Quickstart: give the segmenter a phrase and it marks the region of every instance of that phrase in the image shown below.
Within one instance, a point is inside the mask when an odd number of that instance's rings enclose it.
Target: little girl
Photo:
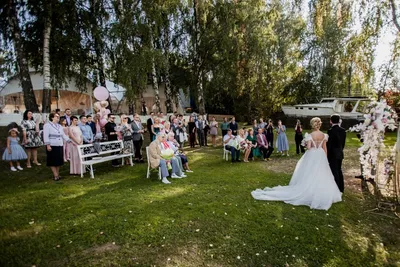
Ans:
[[[27,159],[27,155],[23,148],[19,144],[19,137],[17,136],[19,132],[17,128],[13,128],[9,130],[9,136],[7,139],[7,149],[4,151],[2,159],[5,161],[9,161],[11,171],[23,170],[23,169],[20,165],[19,161],[21,160],[25,160]],[[13,165],[13,161],[15,161],[17,166],[16,169]]]

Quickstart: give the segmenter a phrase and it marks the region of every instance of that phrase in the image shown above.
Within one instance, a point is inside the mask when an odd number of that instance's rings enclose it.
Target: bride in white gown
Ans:
[[[305,141],[307,144],[307,151],[298,162],[290,182],[288,186],[279,186],[272,188],[266,187],[264,190],[258,189],[251,193],[254,198],[259,200],[278,201],[283,201],[286,203],[294,205],[306,205],[314,209],[328,210],[334,202],[341,202],[341,193],[336,184],[327,159],[327,154],[326,143],[328,139],[328,135],[324,134],[319,130],[322,123],[320,118],[314,118],[310,121],[313,132],[305,135]]]

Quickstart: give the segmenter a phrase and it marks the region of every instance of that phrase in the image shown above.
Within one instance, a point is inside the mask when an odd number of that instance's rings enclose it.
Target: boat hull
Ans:
[[[286,116],[291,117],[299,118],[312,117],[326,117],[330,116],[334,114],[339,114],[342,118],[358,120],[363,120],[363,114],[358,112],[336,112],[333,108],[329,107],[324,107],[302,106],[284,106],[286,105],[282,106],[282,110]]]

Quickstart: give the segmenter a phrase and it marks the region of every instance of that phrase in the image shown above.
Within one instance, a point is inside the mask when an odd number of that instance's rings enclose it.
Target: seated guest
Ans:
[[[258,130],[257,141],[258,146],[260,151],[263,155],[263,157],[265,161],[270,160],[270,155],[272,154],[273,150],[274,149],[270,147],[267,141],[266,137],[263,133],[263,129],[259,128]]]
[[[255,134],[254,136],[254,132],[253,128],[252,128],[248,130],[248,134],[246,139],[250,142],[249,144],[251,148],[251,153],[250,151],[249,158],[250,158],[254,160],[254,157],[259,155],[255,155],[255,149],[256,149],[258,145],[257,142],[257,138]],[[257,130],[258,132],[258,127]]]
[[[149,148],[149,158],[150,164],[152,168],[156,168],[161,167],[161,172],[162,182],[165,184],[170,184],[167,178],[169,175],[167,167],[167,163],[171,163],[172,167],[172,171],[171,178],[181,178],[182,173],[179,167],[178,159],[172,157],[169,161],[165,159],[161,156],[163,151],[170,148],[166,141],[166,134],[159,133],[153,142],[150,143]]]
[[[239,158],[240,156],[240,150],[237,148],[238,146],[236,139],[236,137],[232,134],[232,130],[230,129],[228,129],[227,133],[224,137],[223,139],[224,143],[224,148],[229,151],[231,152],[231,157],[232,163],[236,162],[240,162]]]
[[[83,144],[89,144],[93,143],[94,137],[94,135],[91,127],[87,123],[87,117],[83,115],[81,115],[80,118],[80,122],[78,125],[82,133],[83,139]]]
[[[239,130],[239,135],[236,137],[237,141],[239,144],[240,148],[244,153],[244,157],[243,161],[245,162],[249,162],[248,160],[251,150],[251,142],[246,139],[245,133],[246,132],[242,129]]]
[[[179,158],[181,162],[182,168],[187,172],[194,172],[192,171],[191,171],[188,165],[188,161],[187,156],[179,151],[179,146],[180,144],[174,139],[174,135],[175,136],[173,132],[170,132],[168,135],[168,139],[167,143],[170,145],[171,149],[175,152],[175,156]]]

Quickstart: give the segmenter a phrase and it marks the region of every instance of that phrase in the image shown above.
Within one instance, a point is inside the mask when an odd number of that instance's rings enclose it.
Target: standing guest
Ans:
[[[20,145],[19,142],[19,138],[18,136],[19,132],[17,128],[13,128],[9,130],[9,135],[7,139],[7,149],[4,151],[2,159],[5,161],[9,161],[11,171],[23,170],[23,169],[20,165],[19,161],[21,160],[25,160],[27,159],[27,155],[24,150]],[[17,163],[16,164],[16,168],[14,167],[13,162]]]
[[[47,166],[50,167],[53,173],[53,180],[57,181],[61,179],[59,175],[59,171],[60,167],[64,164],[63,151],[63,147],[64,141],[68,142],[70,140],[68,136],[64,134],[64,131],[62,127],[59,123],[60,115],[53,113],[49,113],[49,121],[44,125],[43,132],[43,137],[46,148],[47,162]]]
[[[258,130],[259,126],[257,120],[255,120],[257,119],[253,120],[253,123],[252,128],[253,132],[257,132],[258,134]]]
[[[232,131],[232,134],[236,136],[238,132],[238,125],[236,121],[235,122],[235,117],[232,117],[231,122],[229,124],[229,129],[233,130]]]
[[[194,121],[194,117],[190,116],[189,122],[188,123],[189,135],[189,139],[190,147],[193,148],[195,147],[195,137],[196,129],[196,125]]]
[[[273,149],[274,148],[273,144],[274,134],[274,128],[273,123],[271,119],[269,119],[268,122],[268,124],[266,125],[264,133],[266,136],[269,146],[270,147]],[[258,130],[257,131],[258,133]]]
[[[67,127],[68,126],[72,125],[71,124],[71,109],[69,108],[67,108],[64,113],[64,116],[63,116],[66,120]]]
[[[256,155],[255,150],[256,149],[258,145],[257,142],[257,138],[255,134],[254,136],[254,131],[252,128],[248,130],[248,134],[246,139],[251,143],[250,148],[251,146],[251,151],[249,155],[249,158],[253,160],[255,156],[257,156],[259,155]]]
[[[161,132],[163,130],[163,126],[160,122],[160,118],[159,117],[155,117],[154,119],[154,123],[151,127],[151,131],[153,132],[153,140],[152,140],[153,142],[156,138],[157,134]]]
[[[238,136],[236,138],[241,150],[244,152],[244,157],[243,161],[245,162],[249,162],[248,160],[251,150],[251,142],[246,139],[245,132],[242,128],[241,130],[240,128]]]
[[[221,124],[222,138],[222,140],[225,135],[226,135],[229,128],[229,123],[227,117],[225,117],[224,116],[223,121]]]
[[[100,122],[100,114],[96,114],[94,120],[96,132],[95,133],[95,140],[97,141],[101,141],[105,139],[105,133],[103,136],[104,128],[105,127],[101,127]]]
[[[232,130],[230,129],[228,129],[228,131],[226,135],[225,135],[223,139],[224,143],[224,148],[229,151],[231,152],[231,159],[232,163],[236,162],[240,162],[239,158],[240,156],[240,150],[238,149],[238,145],[235,139],[236,137],[232,134]]]
[[[147,114],[147,107],[145,101],[142,101],[142,103],[141,112],[142,116],[146,116]]]
[[[27,168],[31,168],[31,159],[33,156],[33,163],[39,166],[42,165],[38,162],[37,155],[37,148],[44,145],[39,134],[39,121],[35,122],[33,118],[33,114],[30,110],[26,110],[23,115],[23,119],[21,123],[21,126],[23,130],[23,144],[25,147],[27,154]]]
[[[60,116],[60,109],[58,107],[55,111],[56,114]]]
[[[78,125],[82,133],[83,140],[83,144],[92,144],[94,140],[94,135],[92,129],[87,123],[87,117],[83,115],[81,115],[80,118],[80,123],[78,123]]]
[[[165,133],[166,135],[170,134],[168,133],[171,132],[171,123],[168,121],[167,120],[164,124],[163,133]]]
[[[183,121],[181,120],[179,120],[179,115],[177,119],[176,117],[173,121],[172,128],[173,132],[175,135],[175,139],[179,144],[179,148],[183,148],[183,146],[185,139],[185,134],[186,128]]]
[[[212,143],[213,147],[216,147],[216,138],[218,134],[218,122],[217,122],[215,117],[213,115],[212,120],[210,124],[210,134],[212,138]]]
[[[164,113],[163,112],[159,112],[159,116],[160,122],[162,125],[164,124],[166,120],[164,116]]]
[[[79,156],[79,151],[77,146],[83,144],[83,137],[82,132],[79,126],[78,125],[78,118],[75,116],[71,116],[71,124],[69,128],[69,137],[72,141],[69,146],[70,150],[70,174],[73,175],[80,175],[81,173],[81,164]]]
[[[69,147],[69,146],[66,141],[64,141],[63,146],[63,154],[64,162],[66,162],[70,160]],[[69,127],[66,126],[66,119],[64,117],[60,117],[59,122],[59,123],[62,127],[65,135],[68,136],[69,136]]]
[[[205,122],[202,115],[201,114],[198,118],[197,122],[196,120],[196,125],[198,140],[200,147],[204,146],[204,134]]]
[[[259,128],[258,130],[257,139],[257,144],[261,153],[262,153],[264,161],[266,161],[270,160],[270,155],[272,154],[273,150],[269,145],[267,141],[266,137],[263,133],[263,129]]]
[[[154,112],[151,112],[150,115],[151,116],[147,119],[146,126],[150,136],[150,141],[154,140],[152,128],[152,126],[154,123],[153,116],[154,118]]]
[[[96,125],[94,121],[93,120],[92,115],[87,115],[87,125],[89,125],[92,131],[93,135],[96,135]]]
[[[209,135],[210,128],[206,115],[203,116],[205,124],[203,131],[204,133],[204,142],[205,146],[208,146],[207,139],[208,133]]]
[[[134,153],[133,136],[133,130],[128,122],[128,116],[125,114],[121,114],[120,119],[121,117],[120,133],[121,133],[124,146],[124,151],[128,152],[129,153]],[[124,157],[126,158],[124,159],[127,166],[129,166],[129,159],[128,157]]]
[[[289,147],[288,140],[286,134],[286,128],[284,124],[283,126],[281,120],[278,120],[277,135],[278,135],[277,140],[277,145],[276,143],[277,149],[277,151],[282,154],[283,156],[286,151],[286,155],[289,156],[288,151],[289,151]]]
[[[108,141],[114,141],[118,140],[118,134],[116,130],[115,131],[116,125],[115,121],[114,123],[115,117],[115,115],[113,114],[108,114],[108,121],[105,125],[104,130],[105,128],[105,132]],[[111,163],[113,167],[119,167],[119,163],[117,159],[113,159]],[[116,152],[110,154],[112,154],[112,155],[116,154]]]
[[[302,140],[303,140],[303,136],[302,131],[303,131],[300,120],[297,120],[297,122],[295,128],[295,135],[296,151],[297,155],[299,155],[301,150],[301,153],[305,153],[305,149],[304,148],[301,144]]]
[[[263,129],[263,131],[264,131],[266,124],[263,119],[264,118],[261,118],[259,119],[260,123],[258,127],[259,128]]]
[[[141,152],[143,141],[143,136],[144,130],[142,124],[140,120],[139,114],[135,113],[133,119],[133,123],[132,121],[131,126],[133,133],[132,135],[134,148],[135,156],[135,161],[139,163],[143,163],[144,161]]]

